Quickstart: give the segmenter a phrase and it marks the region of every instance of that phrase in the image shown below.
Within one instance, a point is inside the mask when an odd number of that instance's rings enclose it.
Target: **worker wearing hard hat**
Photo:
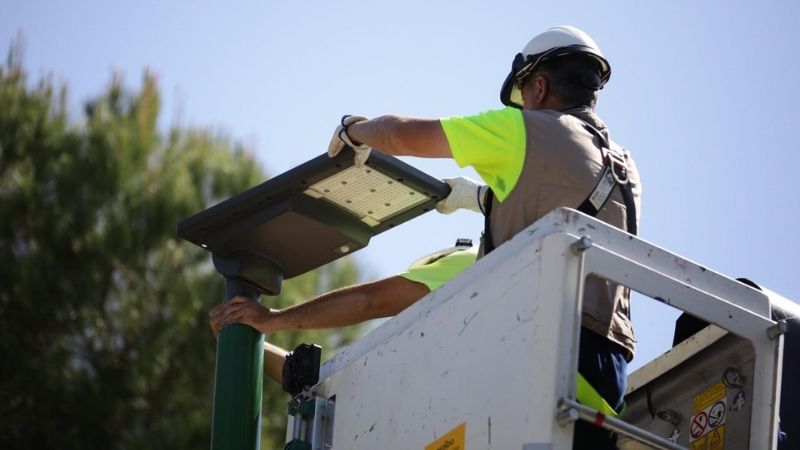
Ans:
[[[598,93],[611,77],[610,66],[594,40],[581,30],[568,26],[552,28],[533,38],[513,60],[512,69],[502,86],[500,96],[505,108],[467,117],[452,117],[441,120],[386,116],[371,120],[358,116],[344,116],[330,143],[328,155],[335,156],[347,145],[356,150],[356,166],[365,164],[372,146],[392,155],[453,158],[460,167],[472,166],[490,189],[485,190],[463,179],[449,180],[453,190],[450,207],[479,207],[487,216],[481,254],[488,253],[553,209],[559,207],[572,207],[632,233],[636,233],[641,189],[637,170],[629,153],[611,140],[606,126],[594,111]],[[635,340],[629,316],[629,289],[605,280],[590,277],[585,285],[579,371],[613,408],[622,407],[627,363],[633,356]],[[615,436],[580,422],[576,426],[575,448],[615,448]]]

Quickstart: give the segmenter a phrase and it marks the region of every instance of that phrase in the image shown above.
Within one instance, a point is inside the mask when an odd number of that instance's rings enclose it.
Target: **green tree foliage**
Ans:
[[[261,182],[265,177],[253,159],[240,147],[209,131],[174,128],[166,133],[158,130],[159,93],[153,76],[145,74],[140,91],[129,92],[116,77],[102,95],[86,104],[77,121],[68,112],[66,89],[44,79],[32,84],[13,49],[0,69],[0,332],[0,449],[193,449],[209,447],[215,343],[208,326],[208,310],[223,298],[223,279],[213,270],[208,253],[176,238],[176,223],[211,204]],[[278,308],[357,280],[357,268],[346,259],[285,283],[283,295],[262,299]],[[283,448],[286,395],[276,383],[265,378],[263,449]],[[330,334],[318,332],[283,333],[269,339],[289,349],[302,341],[324,345],[348,342],[358,331],[351,329]]]

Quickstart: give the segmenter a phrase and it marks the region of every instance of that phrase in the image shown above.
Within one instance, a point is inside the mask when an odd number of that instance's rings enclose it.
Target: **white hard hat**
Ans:
[[[413,269],[425,266],[433,263],[455,252],[471,249],[473,246],[472,239],[458,238],[456,242],[455,246],[443,249],[433,253],[417,259],[410,265],[409,269]]]
[[[541,63],[554,57],[569,54],[582,53],[595,58],[600,66],[600,77],[598,89],[603,87],[610,77],[611,73],[610,66],[597,45],[590,36],[578,28],[571,26],[558,26],[549,29],[531,39],[521,52],[517,54],[512,64],[512,68],[501,89],[501,100],[503,104],[520,108],[524,105],[519,82],[536,69]]]

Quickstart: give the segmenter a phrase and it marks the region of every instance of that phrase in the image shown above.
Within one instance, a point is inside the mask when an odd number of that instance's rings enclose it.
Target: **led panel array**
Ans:
[[[304,193],[315,198],[322,198],[348,211],[359,218],[365,223],[374,226],[389,218],[423,203],[427,201],[429,197],[418,191],[403,184],[402,179],[393,179],[374,169],[366,166],[359,168],[354,166],[340,172],[309,187]]]

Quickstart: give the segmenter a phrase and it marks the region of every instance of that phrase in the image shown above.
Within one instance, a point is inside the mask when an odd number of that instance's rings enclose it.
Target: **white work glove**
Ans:
[[[450,214],[460,209],[468,209],[477,212],[483,213],[483,204],[487,190],[487,186],[478,184],[476,181],[466,177],[458,177],[456,178],[447,178],[443,179],[451,188],[450,195],[436,203],[436,210],[443,214]]]
[[[328,157],[334,157],[339,154],[344,147],[346,145],[354,149],[355,153],[355,167],[362,167],[369,157],[371,147],[364,144],[355,144],[347,133],[347,128],[352,124],[368,120],[367,117],[346,115],[341,118],[341,124],[336,129],[329,145],[328,152]]]

